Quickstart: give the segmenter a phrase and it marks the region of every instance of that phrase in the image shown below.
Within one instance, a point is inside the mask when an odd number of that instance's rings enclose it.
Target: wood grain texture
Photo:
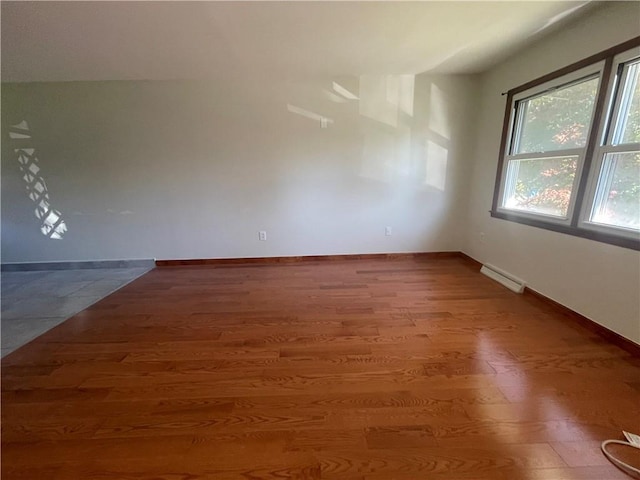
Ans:
[[[455,258],[465,255],[460,252],[453,251],[449,252],[426,252],[392,253],[354,254],[332,255],[283,256],[275,257],[255,257],[233,258],[210,258],[188,259],[161,259],[155,261],[156,266],[161,267],[188,266],[202,266],[257,265],[319,262],[327,262],[351,260],[382,260],[412,258],[430,259],[441,258]]]
[[[412,257],[336,260],[263,265],[165,267],[149,273],[2,359],[2,479],[213,479],[486,480],[613,480],[627,478],[600,455],[599,444],[605,438],[619,438],[621,429],[640,432],[640,360],[575,323],[536,298],[516,295],[478,273],[477,266],[460,256],[440,258]]]

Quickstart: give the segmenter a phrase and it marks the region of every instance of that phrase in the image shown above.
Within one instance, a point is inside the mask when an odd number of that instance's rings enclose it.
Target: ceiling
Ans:
[[[377,74],[412,74],[430,71],[441,73],[474,73],[482,71],[513,53],[519,48],[593,6],[586,1],[540,1],[352,2],[158,2],[2,2],[2,81],[52,81],[150,79],[205,79],[227,74],[276,75],[290,77]]]

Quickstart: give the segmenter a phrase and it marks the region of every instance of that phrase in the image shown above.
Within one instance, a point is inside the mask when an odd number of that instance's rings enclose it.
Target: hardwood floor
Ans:
[[[479,274],[474,266],[463,260],[410,258],[222,267],[171,267],[155,269],[2,360],[2,479],[226,479],[447,480],[611,480],[628,478],[609,463],[598,449],[602,439],[620,438],[622,429],[640,433],[640,360],[569,321],[535,298],[518,296]]]

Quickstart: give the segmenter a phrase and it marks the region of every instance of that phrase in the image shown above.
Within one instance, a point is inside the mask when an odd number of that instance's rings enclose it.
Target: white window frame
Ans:
[[[504,163],[501,174],[499,193],[498,211],[525,218],[536,219],[542,219],[547,222],[562,225],[570,225],[576,202],[576,193],[583,168],[588,142],[584,147],[578,148],[516,154],[511,154],[520,138],[519,131],[522,127],[523,117],[519,113],[517,107],[520,102],[529,98],[536,97],[553,90],[569,86],[591,77],[598,78],[598,85],[594,102],[594,108],[588,125],[593,124],[597,96],[601,86],[604,63],[603,61],[575,71],[521,92],[513,96],[509,124],[509,132],[504,151]],[[573,183],[570,202],[567,210],[567,214],[563,217],[535,212],[530,212],[518,209],[509,208],[504,206],[506,188],[508,183],[507,176],[510,161],[545,158],[577,156],[577,165]]]
[[[594,150],[593,159],[589,174],[588,186],[584,196],[585,200],[580,215],[579,226],[585,229],[605,233],[610,233],[631,239],[638,238],[639,234],[637,230],[623,227],[592,222],[589,219],[594,206],[597,189],[605,156],[610,153],[619,153],[640,151],[640,143],[619,143],[616,138],[618,131],[617,119],[621,108],[624,83],[629,64],[640,59],[640,47],[636,47],[615,56],[613,60],[613,67],[610,75],[609,86],[606,96],[605,104],[607,108],[599,124],[597,134],[598,142]],[[620,73],[620,65],[625,66]]]
[[[618,84],[626,77],[620,74],[619,65],[629,63],[640,57],[640,35],[590,57],[526,83],[507,92],[507,99],[492,207],[490,213],[492,217],[612,244],[640,251],[640,232],[636,229],[598,223],[590,221],[598,185],[598,180],[605,156],[610,153],[640,151],[640,143],[632,143],[615,145],[612,139],[616,129],[615,123],[620,106],[622,90]],[[517,111],[517,102],[543,94],[551,89],[563,87],[592,75],[598,75],[598,87],[585,147],[581,148],[519,154],[511,154],[518,132],[514,131],[521,124],[516,117]],[[578,155],[577,165],[566,217],[504,207],[509,161],[540,158],[564,157]]]

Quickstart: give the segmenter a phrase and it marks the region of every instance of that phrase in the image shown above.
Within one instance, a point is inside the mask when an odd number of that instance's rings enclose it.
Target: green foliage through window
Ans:
[[[584,147],[588,136],[598,85],[598,77],[585,80],[518,102],[517,109],[522,109],[522,129],[517,142],[517,153],[543,152]]]
[[[492,216],[640,250],[640,36],[507,92],[508,111],[503,130],[502,144],[504,149],[499,164],[500,169],[491,212]]]

